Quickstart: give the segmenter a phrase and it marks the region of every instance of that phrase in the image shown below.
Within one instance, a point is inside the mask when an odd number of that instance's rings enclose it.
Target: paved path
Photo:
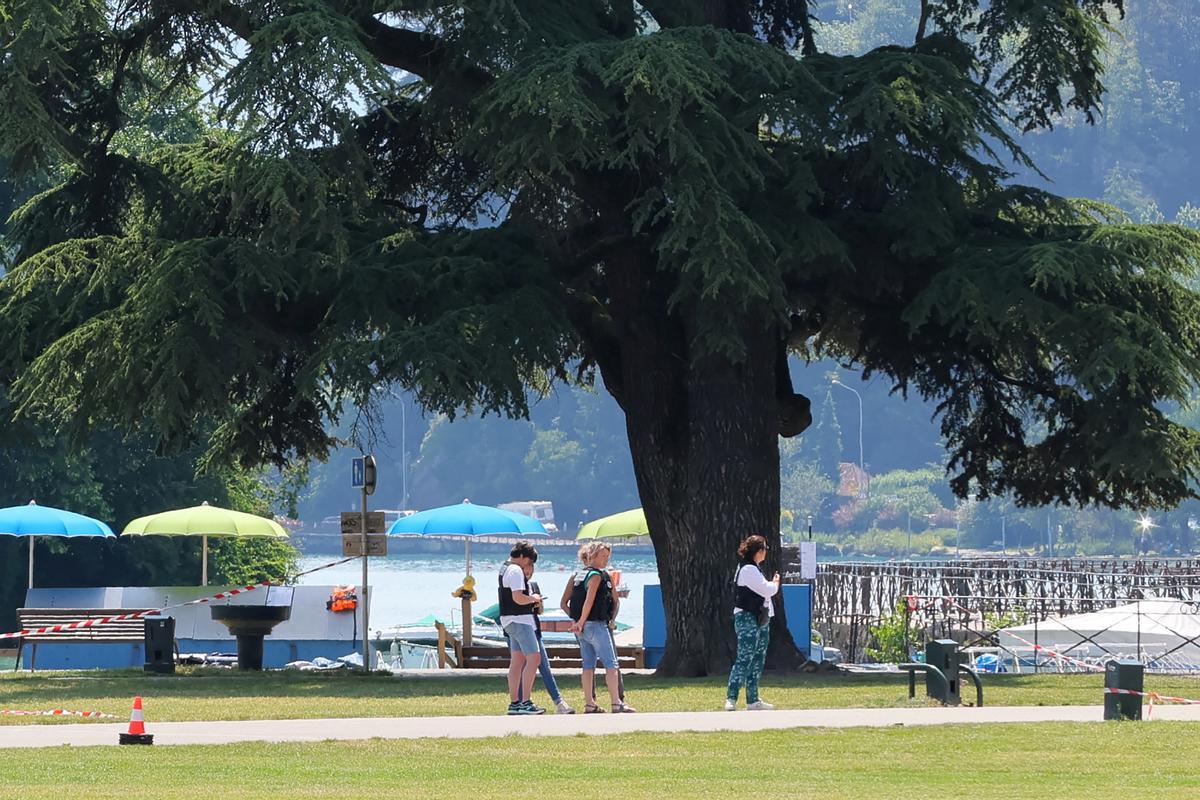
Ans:
[[[479,738],[510,735],[545,736],[573,736],[581,733],[602,734],[639,732],[752,731],[812,727],[878,727],[976,723],[1050,722],[1054,721],[1101,722],[1102,706],[960,707],[932,708],[783,710],[767,712],[692,712],[523,717],[408,717],[210,722],[146,723],[157,745],[212,744],[246,741],[305,742],[341,739]],[[126,724],[82,724],[0,726],[0,748],[63,746],[117,745],[118,733],[128,729]],[[1200,706],[1155,706],[1154,719],[1200,721]]]

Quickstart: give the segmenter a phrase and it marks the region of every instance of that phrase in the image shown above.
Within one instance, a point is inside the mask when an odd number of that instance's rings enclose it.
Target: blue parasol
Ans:
[[[470,538],[478,536],[549,536],[542,524],[534,518],[518,513],[483,505],[477,505],[465,501],[459,504],[430,509],[399,519],[390,526],[387,535],[412,535],[454,537],[466,537],[467,574],[470,575]]]
[[[35,537],[42,536],[71,538],[78,537],[101,537],[108,538],[116,536],[108,525],[88,516],[47,506],[40,506],[31,501],[28,505],[0,508],[0,535],[23,536],[29,537],[29,588],[33,588],[34,551]]]

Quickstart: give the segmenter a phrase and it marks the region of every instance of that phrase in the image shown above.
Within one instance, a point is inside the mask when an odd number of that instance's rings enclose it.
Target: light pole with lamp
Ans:
[[[955,518],[956,540],[956,558],[961,558],[960,545],[961,519],[961,512],[964,506],[969,508],[973,506],[976,498],[976,494],[968,494],[966,498],[966,503],[956,499]]]
[[[406,409],[407,403],[406,399],[394,390],[389,390],[390,397],[399,403],[402,417],[401,446],[401,459],[402,493],[401,510],[408,510],[407,470],[408,464],[407,437],[407,414]]]
[[[864,452],[863,443],[863,404],[861,395],[859,391],[841,382],[836,378],[832,378],[832,384],[839,386],[854,393],[858,400],[859,410],[859,429],[858,433],[860,454],[859,465],[864,481],[864,494],[869,498],[869,477],[865,470]]]
[[[955,517],[956,545],[956,551],[955,555],[956,559],[961,559],[960,544],[960,529],[961,507],[961,501],[956,500]]]
[[[810,512],[807,515],[807,525],[808,539],[810,542],[813,538],[813,516]]]
[[[912,554],[912,547],[911,543],[912,537],[911,512],[911,499],[906,505],[906,516],[907,538],[907,550],[910,555]]]
[[[407,469],[408,463],[407,438],[406,402],[402,399],[400,404],[402,415],[402,440],[401,445],[402,467],[401,471],[402,475],[402,499],[401,508],[406,511],[408,506]]]

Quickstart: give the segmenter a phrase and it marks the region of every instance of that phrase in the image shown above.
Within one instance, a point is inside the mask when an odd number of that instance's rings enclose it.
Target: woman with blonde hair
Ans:
[[[625,703],[621,696],[617,659],[609,624],[615,614],[616,598],[611,578],[606,569],[611,555],[611,546],[606,543],[594,541],[580,549],[580,558],[586,567],[573,577],[564,596],[564,608],[573,620],[572,630],[579,639],[582,663],[581,681],[585,700],[584,714],[603,712],[595,702],[594,674],[597,661],[605,667],[605,681],[610,693],[612,713],[632,713],[636,710]]]

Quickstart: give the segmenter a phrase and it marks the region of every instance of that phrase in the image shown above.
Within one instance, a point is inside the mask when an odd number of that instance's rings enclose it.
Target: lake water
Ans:
[[[465,557],[406,555],[370,558],[369,583],[373,592],[370,607],[370,626],[372,630],[415,621],[430,614],[459,623],[461,615],[461,601],[450,594],[461,585],[465,567]],[[634,627],[642,624],[643,586],[658,583],[655,559],[649,556],[621,556],[618,550],[609,566],[622,571],[622,582],[631,588],[630,596],[622,600],[619,620]],[[571,553],[540,555],[534,577],[547,600],[547,610],[556,607],[568,580],[578,563]],[[472,557],[472,569],[479,598],[474,607],[477,612],[497,602],[498,573],[504,558],[498,555],[483,554]],[[301,585],[358,585],[361,580],[361,559],[301,577]],[[301,572],[336,559],[326,556],[305,556],[300,560]]]

